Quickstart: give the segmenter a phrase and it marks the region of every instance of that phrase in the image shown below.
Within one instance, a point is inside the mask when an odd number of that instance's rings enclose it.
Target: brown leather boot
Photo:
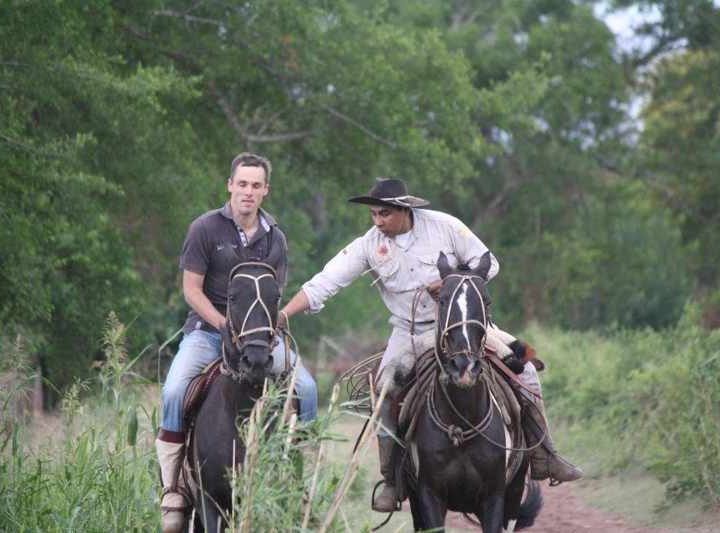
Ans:
[[[531,464],[531,478],[537,480],[551,479],[551,485],[577,480],[583,476],[582,470],[568,462],[558,454],[551,437],[544,413],[543,401],[531,402],[524,398],[522,412],[522,423],[528,447],[532,447],[542,439],[542,443],[530,452]]]
[[[397,494],[394,483],[394,476],[392,460],[392,454],[395,443],[393,439],[388,436],[382,437],[378,436],[378,443],[380,466],[380,471],[384,478],[383,488],[380,494],[375,497],[372,503],[372,510],[379,512],[388,513],[398,510],[398,501]]]
[[[184,531],[190,508],[186,490],[180,472],[184,456],[184,443],[167,442],[156,438],[155,442],[161,473],[161,479],[163,487],[161,506],[162,533],[180,533]]]

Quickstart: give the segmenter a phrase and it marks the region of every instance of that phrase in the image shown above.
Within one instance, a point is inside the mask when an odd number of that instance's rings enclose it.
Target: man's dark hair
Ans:
[[[269,184],[272,168],[270,161],[266,158],[259,155],[247,152],[244,152],[237,155],[233,160],[231,164],[231,172],[228,179],[232,180],[234,176],[235,172],[238,167],[262,167],[265,172],[265,181]]]

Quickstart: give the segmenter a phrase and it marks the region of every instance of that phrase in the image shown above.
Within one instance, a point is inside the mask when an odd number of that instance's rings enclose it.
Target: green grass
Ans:
[[[720,331],[707,331],[698,327],[694,309],[690,308],[681,323],[668,330],[618,331],[602,336],[595,333],[570,333],[530,327],[525,336],[539,349],[549,368],[541,378],[551,419],[561,423],[563,431],[557,438],[560,449],[567,450],[585,466],[591,476],[607,476],[631,470],[645,470],[664,483],[667,496],[678,501],[689,497],[698,498],[710,505],[720,504],[720,354]]]
[[[690,509],[696,515],[700,504],[681,503],[668,506],[668,496],[675,502],[699,502],[712,505],[720,500],[720,412],[720,333],[697,329],[690,309],[679,327],[664,331],[611,332],[607,334],[562,332],[532,327],[525,334],[549,366],[542,378],[558,448],[584,466],[591,480],[578,488],[595,504],[621,512],[642,523],[672,522],[670,509]],[[0,375],[17,377],[0,391],[0,531],[28,532],[105,531],[159,531],[159,484],[153,442],[157,427],[158,385],[148,385],[132,373],[133,363],[124,351],[122,324],[111,318],[105,337],[106,359],[93,382],[75,384],[65,393],[60,412],[29,423],[14,410],[15,401],[25,396],[33,380],[20,347],[1,359]],[[252,469],[236,475],[237,500],[232,529],[299,531],[308,504],[312,510],[307,530],[317,530],[325,519],[347,470],[353,444],[363,420],[344,413],[341,404],[324,410],[316,423],[303,427],[275,423],[275,432],[260,433]],[[370,492],[378,476],[376,445],[371,441],[360,464],[358,476],[343,497],[330,531],[368,531],[385,517],[370,510]],[[256,428],[276,416],[283,403],[282,390],[271,389],[256,421]],[[406,502],[404,512],[394,515],[386,531],[407,530],[412,522]],[[319,463],[316,487],[310,505],[307,496]],[[251,425],[239,427],[247,440]],[[325,455],[318,463],[318,453],[322,445]],[[619,502],[617,494],[634,495]]]

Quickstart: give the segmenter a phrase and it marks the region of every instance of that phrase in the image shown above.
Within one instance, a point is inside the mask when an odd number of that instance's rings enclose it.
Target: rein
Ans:
[[[230,283],[237,278],[243,278],[252,280],[255,288],[255,299],[251,304],[241,324],[239,333],[236,330],[230,312],[230,304],[226,308],[226,322],[229,328],[232,342],[237,350],[241,353],[247,346],[257,346],[270,349],[274,348],[274,343],[258,339],[244,341],[243,339],[251,334],[261,332],[269,332],[271,340],[276,338],[277,330],[272,326],[273,322],[269,309],[262,298],[260,287],[260,280],[267,277],[276,280],[276,270],[271,266],[262,262],[243,262],[234,267],[230,275]],[[243,381],[245,377],[245,372],[233,368],[228,361],[224,343],[222,349],[222,362],[220,368],[220,372],[237,382]],[[248,329],[244,329],[255,306],[261,307],[269,325]],[[270,271],[256,276],[244,273],[237,273],[238,268],[257,265]],[[285,356],[287,369],[289,360],[288,348],[286,344]]]

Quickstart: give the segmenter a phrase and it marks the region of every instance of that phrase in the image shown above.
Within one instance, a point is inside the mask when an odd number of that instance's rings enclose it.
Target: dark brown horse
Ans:
[[[224,531],[228,525],[225,519],[232,510],[231,485],[227,474],[232,468],[242,464],[245,454],[245,447],[238,433],[238,422],[248,417],[257,399],[261,396],[264,380],[269,377],[272,366],[271,353],[276,330],[280,291],[274,270],[266,263],[246,262],[238,265],[231,271],[228,295],[228,326],[223,332],[223,359],[220,376],[211,386],[195,420],[192,440],[188,453],[188,459],[192,468],[194,481],[201,482],[202,489],[195,492],[196,531],[204,529],[209,532]]]
[[[539,489],[529,491],[528,501],[521,503],[528,465],[527,457],[517,456],[515,461],[509,460],[514,443],[523,442],[518,433],[513,437],[505,425],[501,411],[489,384],[491,368],[483,355],[488,320],[483,290],[490,264],[490,255],[486,254],[476,269],[451,269],[443,253],[437,262],[443,283],[440,293],[435,355],[440,370],[428,392],[427,407],[420,416],[407,447],[414,458],[415,469],[402,468],[396,473],[405,477],[415,530],[443,530],[447,510],[475,514],[485,533],[500,533],[504,528],[521,529],[532,524],[542,505]]]

